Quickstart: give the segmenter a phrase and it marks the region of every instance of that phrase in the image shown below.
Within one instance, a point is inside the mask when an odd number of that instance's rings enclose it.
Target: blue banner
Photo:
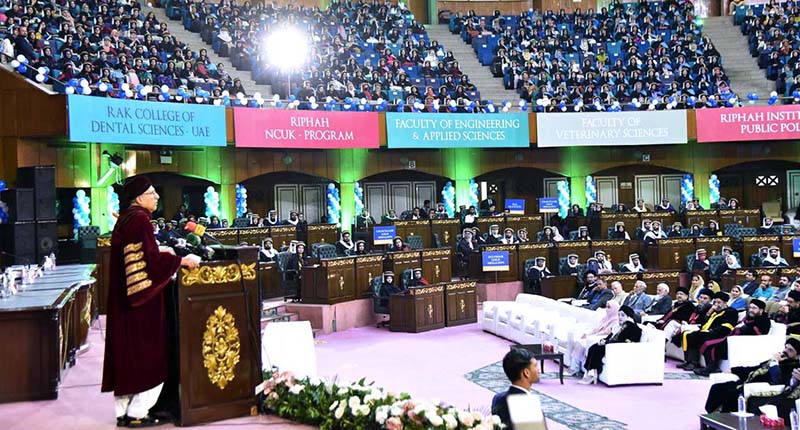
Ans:
[[[226,146],[226,127],[225,108],[221,106],[201,105],[130,100],[74,95],[68,95],[69,123],[69,140],[75,142],[88,142],[157,145],[192,146]]]
[[[507,147],[529,147],[528,113],[480,114],[439,113],[405,113],[388,112],[386,116],[386,126],[389,148],[428,148],[461,147],[500,148]]]
[[[508,209],[511,214],[520,215],[524,214],[525,210],[525,199],[505,199],[505,209]]]
[[[557,213],[559,210],[559,203],[557,197],[544,197],[539,199],[539,213]]]
[[[796,258],[800,258],[800,238],[793,238],[792,241],[793,256]]]
[[[384,245],[392,243],[393,239],[396,235],[396,226],[392,225],[388,226],[375,226],[373,229],[373,243],[376,245]]]
[[[509,251],[482,251],[482,266],[484,272],[501,271],[509,271]]]

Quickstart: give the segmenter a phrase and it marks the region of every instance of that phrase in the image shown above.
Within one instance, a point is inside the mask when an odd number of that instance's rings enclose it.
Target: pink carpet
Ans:
[[[477,324],[418,334],[393,333],[385,329],[363,327],[323,336],[317,339],[317,357],[320,375],[350,381],[364,377],[392,391],[405,391],[425,399],[439,399],[458,406],[487,411],[493,393],[464,378],[465,374],[500,360],[508,348],[509,342],[481,331]],[[663,386],[606,387],[602,385],[588,386],[578,385],[575,380],[566,380],[562,387],[556,379],[543,379],[536,389],[572,406],[627,424],[627,429],[678,430],[698,429],[697,413],[701,413],[708,387],[708,381],[688,380],[667,380]],[[71,369],[64,380],[57,400],[0,404],[0,429],[7,430],[49,428],[72,430],[109,430],[115,428],[112,395],[100,392],[102,368],[103,342],[101,331],[95,328],[90,331],[91,349],[78,357],[77,365]],[[271,428],[278,429],[309,429],[275,417],[259,416],[229,420],[197,427],[223,429]],[[562,430],[569,427],[550,422],[550,430]],[[667,372],[679,372],[672,363],[667,363]],[[545,363],[546,371],[554,371],[555,363]],[[653,420],[654,415],[670,419]]]

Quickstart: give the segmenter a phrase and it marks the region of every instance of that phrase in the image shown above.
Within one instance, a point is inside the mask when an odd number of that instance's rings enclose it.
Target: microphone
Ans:
[[[201,239],[205,237],[210,239],[216,244],[222,245],[222,243],[209,232],[206,231],[207,227],[201,224],[191,221],[186,223],[184,230],[189,232],[195,235]]]

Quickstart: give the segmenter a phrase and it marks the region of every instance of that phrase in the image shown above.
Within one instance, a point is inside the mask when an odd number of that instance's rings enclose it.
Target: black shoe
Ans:
[[[685,369],[685,368],[692,363],[687,361],[677,365],[676,367],[681,369]]]
[[[706,368],[697,368],[692,371],[697,375],[702,376],[709,376],[712,372],[713,374],[715,370],[709,367],[704,367]]]
[[[682,368],[683,370],[688,371],[694,371],[699,366],[693,363],[689,362],[687,365]]]
[[[117,418],[116,426],[119,427],[127,427],[129,423],[130,418],[126,415],[121,416]]]
[[[127,427],[132,428],[139,428],[152,427],[161,425],[166,424],[166,421],[163,421],[150,415],[148,415],[140,419],[128,417],[128,423]]]

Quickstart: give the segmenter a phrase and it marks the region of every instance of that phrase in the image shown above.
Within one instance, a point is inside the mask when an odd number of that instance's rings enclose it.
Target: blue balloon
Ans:
[[[18,72],[22,74],[26,73],[27,69],[27,66],[24,64],[20,64],[17,69]]]
[[[6,189],[7,187],[6,181],[0,180],[0,191],[2,191]]]

